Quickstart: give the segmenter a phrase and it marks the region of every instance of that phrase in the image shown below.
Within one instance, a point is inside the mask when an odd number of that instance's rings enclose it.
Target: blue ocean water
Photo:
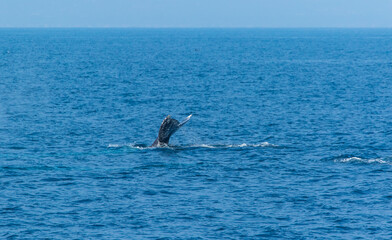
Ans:
[[[0,239],[7,239],[334,239],[390,239],[392,232],[392,29],[0,29]],[[170,148],[148,148],[156,138],[161,121],[168,115],[180,120],[192,113],[192,119],[171,138]]]

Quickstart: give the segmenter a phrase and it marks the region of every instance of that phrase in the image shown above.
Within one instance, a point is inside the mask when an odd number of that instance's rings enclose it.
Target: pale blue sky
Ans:
[[[0,27],[392,27],[392,0],[262,0],[0,0]]]

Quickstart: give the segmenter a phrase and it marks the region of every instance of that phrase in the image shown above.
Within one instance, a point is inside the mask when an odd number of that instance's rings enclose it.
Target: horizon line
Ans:
[[[99,26],[95,27],[89,26],[58,26],[54,27],[40,26],[25,26],[27,27],[17,26],[10,27],[4,26],[0,26],[0,29],[392,29],[392,25],[391,27],[345,27],[341,26],[337,27],[328,27],[324,26],[316,27],[305,27],[301,26],[295,27],[248,27],[244,26],[240,27],[196,27],[198,26],[192,27],[153,27],[149,26],[145,27],[139,27],[131,26],[127,27],[119,26],[109,26],[111,27],[103,26]]]

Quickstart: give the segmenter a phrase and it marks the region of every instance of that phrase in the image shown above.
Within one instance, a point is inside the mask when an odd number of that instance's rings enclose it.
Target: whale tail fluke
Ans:
[[[179,125],[180,128],[182,126],[189,121],[192,116],[192,114],[191,114],[183,120]]]
[[[152,147],[163,146],[168,145],[171,136],[181,127],[191,119],[192,114],[185,119],[181,123],[177,120],[173,118],[169,115],[164,119],[160,127],[158,136],[157,138],[152,145]]]

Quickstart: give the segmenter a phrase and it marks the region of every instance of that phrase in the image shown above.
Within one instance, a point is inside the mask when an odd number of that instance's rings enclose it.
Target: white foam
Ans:
[[[217,146],[205,144],[200,144],[202,145],[192,145],[191,147],[206,148],[217,148]]]
[[[255,144],[248,144],[244,143],[237,145],[229,145],[227,146],[234,147],[278,147],[278,145],[276,145],[266,142],[261,142],[263,143]]]
[[[106,147],[111,148],[123,148],[125,147],[139,149],[147,149],[152,147],[150,147],[141,145],[133,144],[110,144]]]
[[[280,147],[277,145],[266,142],[263,142],[257,145],[254,146],[256,147]]]
[[[347,162],[358,161],[362,161],[363,159],[356,157],[351,157],[349,158],[345,158],[340,160],[340,162]]]
[[[374,163],[387,164],[391,165],[391,163],[386,161],[381,158],[377,158],[365,159],[357,157],[348,157],[350,158],[336,159],[335,162],[340,162],[344,163],[353,162],[370,163]]]
[[[118,144],[110,144],[106,147],[111,148],[117,148],[122,147]]]
[[[270,147],[278,147],[278,145],[276,145],[266,142],[261,142],[263,143],[255,144],[249,144],[245,143],[239,144],[198,144],[194,145],[176,146],[169,145],[167,146],[160,146],[160,148],[179,149],[203,148],[217,149],[238,148],[249,148]],[[128,144],[110,144],[106,147],[111,148],[121,148],[126,147],[145,150],[143,149],[155,149],[155,147],[152,147],[145,145],[130,143]]]
[[[200,148],[249,148],[268,147],[278,147],[278,145],[275,145],[267,142],[263,142],[259,144],[249,144],[245,143],[239,144],[218,144],[214,145],[204,144],[196,145],[192,145],[189,147]]]

